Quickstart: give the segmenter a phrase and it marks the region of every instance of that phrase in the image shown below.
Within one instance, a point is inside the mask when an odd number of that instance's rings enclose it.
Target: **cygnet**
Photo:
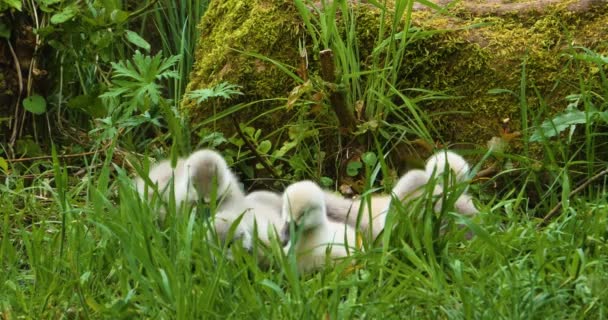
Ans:
[[[332,221],[327,217],[326,205],[325,201],[326,195],[316,183],[309,181],[300,181],[287,187],[283,195],[283,201],[282,216],[286,222],[282,232],[284,238],[290,237],[293,242],[285,250],[293,250],[296,256],[297,267],[300,272],[309,272],[324,266],[328,260],[329,261],[345,258],[358,249],[356,231],[349,224]],[[291,226],[296,231],[296,235],[290,236]]]

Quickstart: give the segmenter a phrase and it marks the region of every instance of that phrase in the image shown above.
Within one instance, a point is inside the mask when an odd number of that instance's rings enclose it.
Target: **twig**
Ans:
[[[92,151],[74,154],[60,155],[57,156],[57,158],[62,159],[73,158],[85,156],[95,154],[106,149],[107,147],[108,146],[96,151]],[[5,161],[14,163],[21,162],[40,160],[48,159],[52,159],[53,157],[52,155],[48,155],[46,156],[42,156],[26,158],[12,159],[8,159]]]
[[[159,1],[157,0],[153,0],[141,8],[136,10],[129,14],[128,19],[129,20],[130,20],[142,14],[157,3]]]
[[[355,129],[356,124],[356,120],[351,109],[346,106],[344,95],[338,90],[334,88],[335,84],[335,67],[333,57],[333,53],[331,49],[327,49],[320,52],[321,73],[322,79],[330,84],[330,100],[341,126],[349,133]]]
[[[475,181],[492,176],[493,175],[498,172],[498,166],[495,164],[494,164],[489,167],[479,171],[478,172],[473,179]]]
[[[235,117],[231,116],[232,121],[237,133],[243,140],[247,146],[252,152],[257,160],[261,163],[264,168],[270,172],[275,179],[280,179],[280,176],[264,158],[260,155],[255,147],[241,129],[239,124]]]
[[[591,183],[605,175],[608,174],[608,169],[605,169],[587,180],[578,187],[569,193],[568,198],[569,198],[585,189]],[[550,212],[545,216],[539,225],[539,228],[547,225],[550,220],[558,213],[562,205],[562,200],[556,206],[552,208]]]
[[[17,138],[18,127],[19,115],[19,107],[21,102],[21,98],[23,91],[23,77],[21,72],[21,68],[18,57],[15,52],[9,39],[7,39],[8,46],[14,61],[17,75],[18,78],[19,92],[15,109],[13,132],[12,133],[9,144],[12,148]]]

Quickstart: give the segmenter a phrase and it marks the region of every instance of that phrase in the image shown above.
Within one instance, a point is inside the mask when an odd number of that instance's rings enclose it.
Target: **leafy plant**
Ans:
[[[7,10],[9,8],[15,9],[20,11],[21,9],[22,11],[22,4],[20,0],[0,0],[0,12],[3,11]]]
[[[186,123],[171,100],[165,97],[162,82],[168,79],[174,79],[179,77],[174,67],[181,57],[175,55],[164,59],[161,52],[153,56],[145,55],[136,50],[132,60],[121,61],[113,63],[112,86],[100,96],[109,108],[110,115],[99,122],[100,126],[92,131],[100,133],[100,141],[113,138],[121,131],[129,132],[133,129],[146,130],[143,124],[149,124],[157,128],[164,124],[168,126],[171,136],[174,137],[173,144],[177,147],[178,153],[185,153],[189,151],[189,138]],[[159,114],[164,115],[164,122],[160,121]]]
[[[570,132],[569,137],[571,138],[577,125],[584,124],[590,124],[599,122],[608,123],[608,111],[601,112],[596,110],[580,111],[577,107],[580,101],[580,95],[574,95],[569,97],[572,102],[567,107],[564,112],[558,114],[551,119],[546,120],[538,127],[534,131],[530,138],[530,142],[537,142],[547,138],[555,137],[565,130],[569,129]]]
[[[218,98],[229,99],[236,95],[240,95],[244,94],[240,90],[241,86],[231,84],[226,82],[222,82],[210,88],[205,88],[194,90],[189,92],[187,96],[191,99],[195,99],[199,104],[209,99],[214,98]]]
[[[161,80],[174,79],[180,77],[174,69],[180,57],[175,55],[165,59],[162,58],[162,51],[154,56],[147,56],[136,50],[132,60],[121,61],[117,63],[111,63],[113,69],[112,82],[113,86],[105,93],[99,97],[107,99],[121,98],[121,102],[118,105],[124,110],[120,111],[126,115],[131,115],[135,111],[144,112],[157,107],[163,101]]]
[[[46,112],[46,101],[42,96],[38,95],[32,95],[23,100],[23,107],[28,111],[34,114],[40,115]]]

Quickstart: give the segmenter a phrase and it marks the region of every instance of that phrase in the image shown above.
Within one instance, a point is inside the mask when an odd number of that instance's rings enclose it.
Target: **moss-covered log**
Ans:
[[[400,75],[399,89],[418,88],[441,91],[460,98],[425,103],[421,106],[431,114],[444,114],[432,118],[444,141],[482,146],[497,133],[502,118],[520,119],[520,105],[517,95],[523,92],[521,82],[524,64],[526,81],[524,86],[528,107],[534,109],[546,106],[546,115],[566,107],[565,97],[578,91],[580,73],[586,77],[599,77],[599,70],[590,65],[581,73],[578,64],[572,63],[567,54],[570,47],[583,46],[604,54],[608,52],[608,5],[603,1],[552,1],[544,1],[540,11],[537,2],[513,1],[494,1],[492,6],[477,7],[478,1],[462,1],[450,10],[452,14],[440,14],[428,9],[413,12],[413,24],[419,28],[452,30],[413,43],[409,48]],[[291,78],[273,64],[240,52],[255,52],[295,68],[300,62],[298,47],[305,35],[301,20],[291,1],[273,0],[223,0],[212,2],[200,25],[202,33],[196,55],[197,59],[189,90],[207,87],[226,81],[243,86],[244,97],[239,98],[248,101],[288,96],[295,85]],[[367,55],[372,49],[364,47],[373,44],[380,25],[378,10],[368,3],[352,4],[358,17],[360,54]],[[197,105],[192,101],[185,101],[182,107],[189,110],[195,123],[199,123],[213,112],[211,105]],[[239,119],[250,119],[271,107],[286,102],[268,102],[240,112]],[[266,128],[275,126],[288,117],[273,112],[273,117],[259,119],[258,126]],[[496,87],[513,91],[516,95],[488,93]],[[522,123],[513,122],[511,130],[519,130]],[[213,105],[219,109],[227,107],[222,101]],[[472,28],[466,27],[479,24],[483,26]]]

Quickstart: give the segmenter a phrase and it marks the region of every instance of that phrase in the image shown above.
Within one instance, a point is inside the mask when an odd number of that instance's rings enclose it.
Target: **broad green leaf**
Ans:
[[[293,88],[288,97],[287,102],[287,110],[291,110],[294,106],[296,102],[300,99],[302,95],[309,93],[313,90],[312,84],[310,80],[309,80],[304,83]]]
[[[138,34],[130,30],[127,30],[125,34],[126,35],[126,39],[133,44],[147,51],[150,51],[150,44]]]
[[[362,167],[362,163],[359,161],[352,161],[348,163],[347,168],[347,174],[350,176],[356,176],[359,172],[359,171]]]
[[[36,1],[38,2],[42,5],[49,6],[54,4],[59,3],[62,1],[60,0],[40,0]]]
[[[13,8],[19,11],[21,11],[22,7],[21,0],[0,0],[1,6],[0,4],[0,8],[5,6],[2,6],[5,5],[6,5],[11,8]]]
[[[73,5],[65,7],[62,11],[61,11],[53,15],[50,20],[52,24],[60,24],[65,22],[71,19],[78,13],[78,8]]]
[[[42,149],[39,144],[35,142],[32,138],[26,137],[27,138],[17,139],[15,146],[15,151],[22,156],[26,156],[33,157],[42,155],[43,153]]]
[[[547,120],[542,123],[535,131],[530,138],[531,142],[543,140],[543,137],[548,138],[553,137],[565,130],[569,127],[573,125],[586,123],[588,118],[592,117],[598,112],[591,112],[588,114],[582,111],[574,109],[572,109],[558,115],[552,119]]]
[[[273,156],[276,158],[280,158],[284,156],[292,149],[296,147],[298,143],[296,142],[298,141],[288,141],[290,142],[285,142],[282,147],[278,150],[274,152]]]
[[[376,164],[377,160],[377,157],[375,153],[371,152],[366,152],[362,157],[363,162],[368,166],[372,166]]]
[[[91,95],[87,94],[85,95],[79,95],[72,98],[68,101],[67,106],[71,108],[81,110],[85,112],[94,118],[102,118],[107,115],[107,111],[105,106],[97,95]]]
[[[115,23],[120,23],[124,22],[128,19],[129,15],[128,12],[122,10],[118,10],[116,9],[111,12],[110,17],[111,21]]]
[[[23,100],[23,105],[26,110],[32,113],[40,115],[46,112],[46,102],[44,98],[42,96],[38,95],[32,95]]]
[[[41,11],[47,13],[52,13],[58,10],[54,8],[53,9],[53,5],[61,2],[63,0],[39,0],[35,1],[37,2]]]
[[[235,95],[242,95],[239,89],[241,88],[240,86],[231,84],[226,82],[223,82],[213,87],[195,90],[187,94],[188,97],[192,99],[197,99],[197,103],[201,103],[211,98],[222,97],[220,98],[228,99]]]
[[[0,157],[0,170],[1,168],[4,172],[8,172],[8,164],[6,160],[2,157]]]
[[[268,140],[263,140],[259,145],[257,149],[262,154],[267,154],[270,150],[272,145],[270,141]]]
[[[324,176],[320,178],[320,183],[323,187],[328,188],[332,186],[333,184],[333,179],[329,178],[331,177]]]

